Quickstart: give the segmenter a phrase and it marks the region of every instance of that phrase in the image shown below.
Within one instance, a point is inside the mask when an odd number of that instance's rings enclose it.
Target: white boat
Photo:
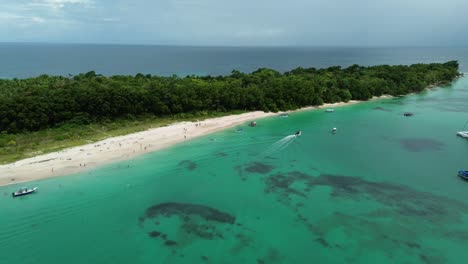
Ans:
[[[330,112],[328,113],[333,112],[334,112],[334,109],[328,108],[330,109],[326,109],[325,112]]]
[[[468,121],[467,121],[463,129],[463,131],[461,131],[457,132],[457,135],[462,137],[464,138],[468,138],[468,130],[465,130],[468,125]]]
[[[464,138],[468,138],[468,131],[461,131],[456,133],[458,134],[456,135],[463,137]]]
[[[21,196],[33,193],[34,192],[39,188],[37,187],[35,187],[31,189],[29,188],[23,187],[21,188],[17,191],[12,193],[13,198],[14,197]]]

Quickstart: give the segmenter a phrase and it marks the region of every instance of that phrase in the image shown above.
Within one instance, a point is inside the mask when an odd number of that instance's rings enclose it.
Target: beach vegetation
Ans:
[[[0,80],[0,155],[20,155],[16,157],[9,156],[8,160],[15,159],[40,151],[47,145],[47,151],[63,148],[66,140],[66,146],[77,145],[108,137],[113,134],[123,134],[144,129],[148,126],[161,125],[173,121],[207,117],[214,115],[226,115],[231,113],[257,110],[274,112],[297,109],[302,107],[354,100],[367,100],[375,96],[386,94],[397,96],[421,91],[431,85],[439,85],[448,84],[458,76],[458,62],[450,61],[445,63],[432,63],[428,64],[363,66],[355,65],[345,68],[338,66],[320,69],[312,68],[298,68],[282,73],[272,69],[261,68],[251,73],[245,73],[235,70],[230,75],[222,76],[193,76],[180,77],[175,75],[167,77],[139,73],[134,76],[115,75],[107,77],[91,71],[73,76],[56,76],[42,75],[33,78]]]
[[[148,115],[137,117],[131,120],[123,118],[114,120],[101,121],[90,124],[86,124],[67,123],[54,127],[31,132],[11,133],[0,133],[0,164],[10,163],[18,160],[52,152],[59,151],[66,148],[74,147],[99,141],[107,138],[124,135],[146,130],[153,128],[166,126],[178,122],[203,120],[209,118],[245,113],[245,111],[240,110],[238,111],[216,112],[209,112],[189,113],[177,115],[157,117]]]

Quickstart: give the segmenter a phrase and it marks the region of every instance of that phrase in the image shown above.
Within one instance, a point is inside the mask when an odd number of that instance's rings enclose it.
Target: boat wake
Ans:
[[[294,135],[289,135],[274,143],[266,150],[258,155],[260,157],[266,157],[281,151],[288,147],[297,137],[297,135],[293,134]]]

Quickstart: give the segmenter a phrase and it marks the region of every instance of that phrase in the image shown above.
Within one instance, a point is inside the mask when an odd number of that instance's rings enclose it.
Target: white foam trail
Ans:
[[[274,143],[266,150],[258,155],[257,157],[261,157],[270,156],[270,155],[283,150],[293,142],[296,137],[296,135],[289,135]]]
[[[281,148],[277,151],[281,151],[288,147],[288,146],[295,140],[293,139],[297,137],[294,135],[293,134],[294,138],[286,142],[282,147],[281,145]]]

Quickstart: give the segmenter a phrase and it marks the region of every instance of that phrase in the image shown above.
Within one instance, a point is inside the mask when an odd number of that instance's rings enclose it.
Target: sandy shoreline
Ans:
[[[95,168],[102,165],[125,160],[154,151],[163,149],[184,141],[192,139],[239,125],[249,121],[257,120],[263,118],[277,115],[280,113],[267,113],[260,111],[256,111],[238,115],[234,115],[204,120],[198,123],[194,122],[180,122],[167,126],[152,129],[127,135],[110,138],[89,144],[71,148],[60,151],[37,156],[25,159],[10,164],[0,165],[0,186],[71,174],[80,172]],[[329,108],[354,104],[361,102],[359,101],[350,101],[346,103],[325,104],[318,107],[306,107],[295,111],[300,111],[324,108]],[[374,99],[379,99],[388,98],[392,96],[382,96]]]

